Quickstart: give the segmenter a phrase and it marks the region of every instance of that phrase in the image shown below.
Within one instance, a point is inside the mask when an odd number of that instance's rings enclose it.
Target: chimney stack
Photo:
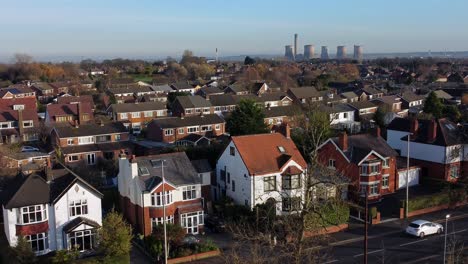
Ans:
[[[23,119],[23,110],[18,110],[18,127],[20,138],[20,140],[22,140],[24,132]]]
[[[381,136],[381,130],[380,126],[377,126],[375,132],[375,136],[378,138],[382,137]]]
[[[292,138],[290,136],[290,127],[288,123],[287,122],[283,122],[279,127],[279,129],[278,129],[280,133],[288,139]]]
[[[47,160],[47,164],[45,169],[46,177],[47,182],[49,183],[53,181],[53,177],[52,168],[51,162],[49,157]]]
[[[411,138],[413,138],[413,139],[417,137],[417,135],[419,128],[419,123],[417,118],[415,118],[410,121],[411,122],[410,125],[410,133],[412,133]]]
[[[135,155],[131,155],[130,159],[130,163],[136,163],[136,156]]]
[[[428,129],[428,135],[427,135],[429,143],[430,142],[434,142],[436,140],[437,134],[437,123],[433,118],[430,122]]]
[[[348,136],[346,132],[344,132],[339,135],[339,147],[341,147],[342,151],[345,152],[348,150]]]
[[[82,106],[81,102],[78,102],[77,108],[79,125],[82,125],[84,123],[83,112]]]

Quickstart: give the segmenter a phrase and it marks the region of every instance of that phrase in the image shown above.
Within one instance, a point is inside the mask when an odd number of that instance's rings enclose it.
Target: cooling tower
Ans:
[[[321,59],[324,60],[328,60],[329,58],[328,51],[328,47],[326,46],[322,46],[321,49]]]
[[[312,45],[305,45],[304,48],[304,58],[305,60],[309,60],[313,58],[314,56],[314,51],[315,53],[314,46]]]
[[[346,47],[344,46],[337,46],[337,49],[336,58],[340,60],[343,59],[345,59],[347,55],[346,54]]]

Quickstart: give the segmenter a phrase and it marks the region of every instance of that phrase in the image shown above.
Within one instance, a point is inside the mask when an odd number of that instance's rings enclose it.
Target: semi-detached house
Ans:
[[[184,228],[187,234],[197,234],[203,232],[204,220],[202,197],[202,179],[197,172],[184,152],[135,157],[121,154],[119,162],[118,187],[121,207],[124,215],[138,232],[146,236],[151,234],[156,226],[164,223],[163,202],[165,206],[166,223],[178,224]]]
[[[113,104],[109,107],[108,111],[108,115],[112,116],[112,120],[118,122],[122,122],[126,127],[135,131],[138,131],[146,127],[147,123],[148,123],[155,118],[163,117],[167,116],[167,111],[166,104],[162,102],[143,102],[139,103],[131,103]]]

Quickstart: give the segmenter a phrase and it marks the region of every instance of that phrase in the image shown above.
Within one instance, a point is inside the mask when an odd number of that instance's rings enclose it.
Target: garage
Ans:
[[[420,174],[421,169],[418,167],[410,167],[409,172],[409,187],[414,186],[419,184],[419,180]],[[398,182],[398,189],[401,189],[406,187],[406,168],[404,169],[399,169],[398,172],[399,181]]]

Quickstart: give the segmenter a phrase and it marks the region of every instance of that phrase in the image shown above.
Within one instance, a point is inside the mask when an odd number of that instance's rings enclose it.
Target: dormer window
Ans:
[[[280,153],[285,153],[286,152],[283,146],[278,146],[278,149]]]
[[[145,167],[139,167],[139,176],[146,176],[150,175],[148,169]]]

